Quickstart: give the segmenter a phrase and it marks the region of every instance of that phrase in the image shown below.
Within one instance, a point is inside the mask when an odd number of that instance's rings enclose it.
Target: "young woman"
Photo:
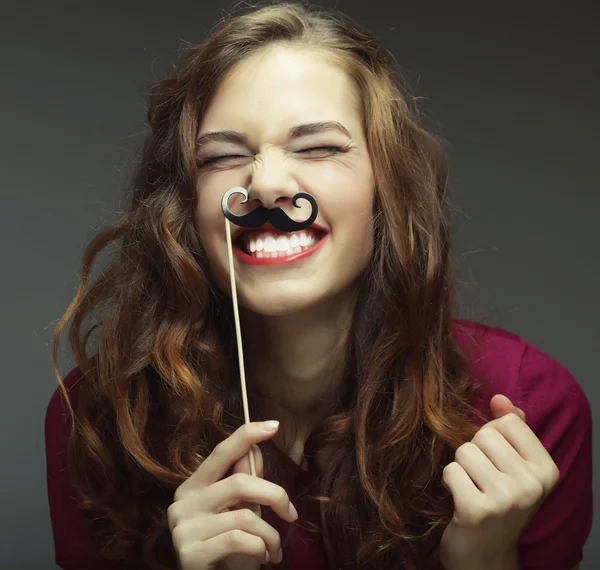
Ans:
[[[585,395],[566,369],[522,339],[499,329],[457,319],[448,227],[444,215],[446,176],[442,145],[421,127],[390,58],[376,38],[344,17],[295,4],[277,4],[236,16],[219,26],[205,42],[191,50],[176,72],[156,85],[147,111],[150,130],[136,176],[130,209],[119,222],[96,237],[85,251],[81,286],[56,331],[52,357],[60,385],[49,404],[46,420],[49,501],[58,565],[67,570],[139,569],[250,570],[266,564],[295,569],[572,570],[581,559],[592,516],[591,414]],[[315,224],[299,233],[282,233],[269,226],[249,231],[233,226],[236,280],[241,312],[251,423],[244,422],[230,294],[226,237],[220,199],[234,185],[249,189],[248,203],[232,200],[231,209],[241,215],[259,206],[278,207],[298,221],[308,217],[308,203],[291,201],[299,191],[311,193],[320,208]],[[62,381],[56,361],[57,341],[71,316],[69,339],[77,365]],[[97,253],[111,242],[119,242],[119,256],[87,291],[89,269]],[[103,306],[100,323],[83,330],[84,317]],[[256,458],[257,476],[250,474],[249,452]],[[97,333],[94,351],[86,348],[91,333]]]

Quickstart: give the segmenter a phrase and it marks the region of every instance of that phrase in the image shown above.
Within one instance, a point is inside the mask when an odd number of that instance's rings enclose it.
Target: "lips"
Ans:
[[[297,261],[312,255],[322,247],[327,240],[328,232],[323,228],[314,224],[303,230],[292,232],[283,232],[276,230],[266,223],[264,227],[248,230],[240,227],[233,235],[233,252],[241,262],[252,265],[264,265],[285,264]]]

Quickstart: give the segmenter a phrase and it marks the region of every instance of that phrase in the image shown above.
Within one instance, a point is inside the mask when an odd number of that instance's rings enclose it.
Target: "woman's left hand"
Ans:
[[[440,559],[446,570],[462,569],[467,570],[503,568],[501,561],[506,561],[504,567],[517,569],[516,555],[519,537],[529,521],[557,483],[559,476],[558,468],[541,442],[525,422],[525,414],[506,397],[499,394],[492,398],[490,406],[494,419],[481,427],[472,440],[460,446],[455,453],[455,460],[443,469],[443,483],[453,496],[454,514],[442,537],[440,548]]]

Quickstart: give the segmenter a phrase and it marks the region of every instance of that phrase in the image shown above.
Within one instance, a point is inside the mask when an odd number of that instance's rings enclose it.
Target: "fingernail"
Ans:
[[[269,563],[270,559],[270,556],[268,551],[266,551],[266,563]]]
[[[272,421],[268,421],[262,422],[262,429],[266,431],[274,431],[279,425],[279,421],[273,420]]]
[[[275,563],[281,563],[283,558],[282,549],[280,548],[278,552],[277,558],[277,562]]]
[[[292,503],[290,501],[289,506],[289,513],[292,518],[294,521],[298,518],[298,514],[296,509]]]

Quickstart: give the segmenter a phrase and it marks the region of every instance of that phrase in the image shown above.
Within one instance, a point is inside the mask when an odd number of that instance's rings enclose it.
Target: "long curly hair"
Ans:
[[[440,536],[452,517],[452,500],[442,483],[442,471],[461,444],[472,439],[478,428],[472,403],[477,386],[469,364],[452,337],[452,323],[457,305],[446,205],[446,155],[442,141],[424,129],[399,67],[375,36],[339,13],[298,3],[278,3],[247,9],[220,22],[202,44],[189,46],[173,74],[157,82],[150,93],[147,117],[149,129],[134,178],[130,204],[123,216],[92,238],[83,255],[81,278],[75,297],[59,322],[52,341],[52,363],[72,420],[68,446],[68,470],[82,509],[94,513],[93,538],[99,549],[120,568],[172,570],[178,566],[165,515],[176,488],[196,470],[215,446],[244,423],[230,300],[215,286],[195,224],[197,197],[196,140],[199,124],[218,86],[238,62],[260,49],[277,42],[319,52],[345,70],[359,92],[363,126],[375,176],[373,254],[362,276],[347,351],[343,390],[328,418],[309,435],[305,448],[313,469],[319,469],[316,459],[325,445],[337,450],[318,477],[319,487],[311,497],[320,503],[320,520],[310,528],[321,531],[329,568],[396,569],[400,560],[407,570],[431,568],[438,562]],[[70,318],[69,345],[83,378],[72,406],[56,360],[60,337]],[[117,245],[117,256],[88,289],[90,270],[99,252],[112,243]],[[263,395],[248,383],[253,419],[262,418]],[[95,325],[83,323],[94,310],[102,313]]]

